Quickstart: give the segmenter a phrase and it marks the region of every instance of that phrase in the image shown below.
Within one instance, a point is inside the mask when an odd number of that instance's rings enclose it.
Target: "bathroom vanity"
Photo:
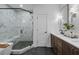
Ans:
[[[54,51],[57,55],[79,55],[79,39],[77,38],[72,38],[74,39],[66,37],[65,36],[60,34],[61,33],[52,33],[51,36],[51,46],[53,47]]]

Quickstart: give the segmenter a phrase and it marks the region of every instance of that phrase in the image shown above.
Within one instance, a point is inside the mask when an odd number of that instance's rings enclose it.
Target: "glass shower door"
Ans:
[[[32,14],[31,14],[28,12],[18,8],[16,9],[15,7],[14,9],[8,8],[4,8],[0,9],[0,42],[4,42],[2,41],[9,42],[7,41],[12,42],[10,41],[14,42],[14,49],[20,49],[26,47],[30,45],[32,45],[33,41],[33,30],[32,25],[33,27],[32,20]],[[17,38],[13,39],[15,36],[19,36]]]

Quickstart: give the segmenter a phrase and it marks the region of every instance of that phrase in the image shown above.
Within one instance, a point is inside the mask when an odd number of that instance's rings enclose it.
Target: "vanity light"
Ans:
[[[62,15],[60,14],[59,14],[56,16],[60,19],[62,19]]]
[[[57,17],[56,21],[59,22],[57,21],[62,20],[62,16],[59,12],[57,15]]]
[[[58,13],[57,16],[56,22],[58,23],[59,31],[61,31],[63,22],[62,18],[63,20],[62,14]]]

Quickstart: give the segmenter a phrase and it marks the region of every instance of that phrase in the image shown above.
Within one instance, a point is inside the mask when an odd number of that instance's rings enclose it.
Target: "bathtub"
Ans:
[[[10,55],[12,50],[13,43],[11,41],[10,43],[6,42],[0,42],[0,44],[6,44],[10,45],[4,48],[1,48],[0,46],[0,55]]]
[[[4,52],[1,52],[1,55],[7,55],[11,53],[11,54],[21,54],[30,49],[33,48],[32,44],[31,46],[24,47],[23,49],[15,49],[16,50],[12,49],[13,45],[15,45],[17,43],[16,40],[18,41],[20,39],[20,35],[14,36],[13,37],[10,37],[8,39],[3,39],[3,41],[0,41],[0,42],[4,42],[10,44],[10,46],[4,49],[2,49]],[[18,40],[17,40],[18,39]]]
[[[9,46],[5,48],[0,48],[0,55],[7,55],[11,54],[12,50],[12,48],[14,44],[15,39],[19,37],[19,35],[15,36],[12,37],[12,36],[1,35],[0,38],[0,44],[9,44]]]
[[[31,46],[28,46],[21,49],[13,49],[11,50],[11,54],[20,54],[24,53],[24,52],[29,50],[29,49],[33,48],[32,44]],[[11,37],[9,41],[8,39],[8,42],[13,42],[13,46],[14,45],[19,41],[20,37],[20,35],[16,35],[18,36],[14,36],[12,39]],[[17,41],[15,40],[18,39]]]

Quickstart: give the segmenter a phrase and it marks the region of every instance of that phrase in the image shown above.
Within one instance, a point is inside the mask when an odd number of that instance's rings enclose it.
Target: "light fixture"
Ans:
[[[62,15],[59,13],[58,15],[57,13],[57,18],[60,19],[62,19]]]
[[[77,8],[71,8],[70,11],[72,13],[77,13]]]
[[[59,13],[58,13],[56,18],[56,22],[59,22],[57,21],[62,20],[62,15]]]
[[[56,20],[57,26],[58,24],[59,31],[61,31],[62,30],[63,18],[61,13],[57,13]]]
[[[78,9],[78,5],[76,4],[74,5],[70,8],[70,12],[73,13],[77,13]]]
[[[26,21],[24,20],[22,20],[22,23],[26,23]]]
[[[18,5],[22,8],[23,6],[23,4]]]
[[[72,5],[72,7],[70,9],[70,19],[69,21],[72,25],[73,21],[73,19],[74,21],[76,17],[78,12],[78,4],[76,4]]]

